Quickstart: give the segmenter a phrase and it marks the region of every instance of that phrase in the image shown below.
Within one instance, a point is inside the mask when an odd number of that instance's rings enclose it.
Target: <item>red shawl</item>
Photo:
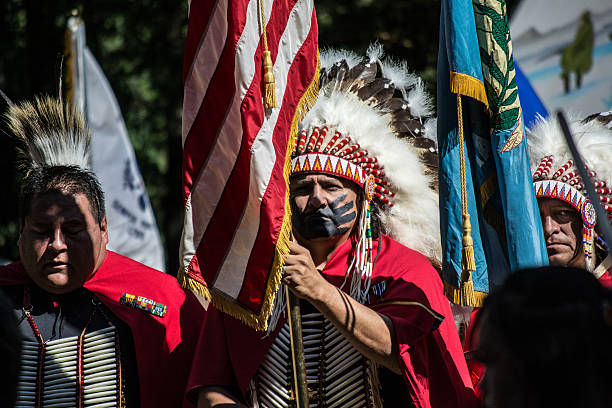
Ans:
[[[140,387],[140,399],[141,407],[152,408],[156,407],[163,408],[173,407],[188,406],[183,397],[198,333],[204,317],[204,311],[194,295],[183,290],[172,276],[160,272],[108,250],[106,258],[96,273],[85,282],[84,287],[94,293],[99,300],[118,318],[129,325],[134,342]],[[120,299],[123,293],[144,297],[167,306],[166,314],[161,317],[121,304]],[[19,261],[5,266],[0,266],[0,286],[32,283]]]
[[[476,407],[476,400],[448,301],[443,295],[443,286],[438,274],[425,257],[386,236],[382,236],[379,255],[374,268],[369,306],[378,312],[390,317],[393,321],[403,375],[415,407],[466,408]],[[232,318],[217,311],[214,307],[210,307],[202,331],[187,390],[195,397],[195,389],[206,386],[237,387],[244,395],[251,380],[284,322],[279,322],[275,333],[267,337]],[[351,241],[347,241],[337,248],[322,273],[327,280],[337,286],[342,284],[352,249]],[[374,242],[374,254],[378,253],[378,243]]]

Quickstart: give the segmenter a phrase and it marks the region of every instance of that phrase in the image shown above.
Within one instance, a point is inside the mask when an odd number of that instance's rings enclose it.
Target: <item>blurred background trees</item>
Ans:
[[[166,251],[167,272],[176,273],[178,266],[178,248],[183,219],[183,205],[180,193],[181,149],[182,70],[184,41],[187,24],[187,2],[164,0],[0,0],[0,88],[14,102],[42,93],[57,94],[59,90],[60,67],[64,48],[64,31],[67,18],[72,9],[79,8],[86,26],[87,44],[105,72],[119,102],[155,214]],[[438,40],[440,1],[436,0],[353,0],[349,1],[319,0],[316,4],[319,27],[319,47],[341,47],[363,53],[371,41],[379,39],[388,54],[408,61],[409,67],[424,78],[434,96]],[[17,242],[19,231],[17,208],[18,185],[15,170],[15,144],[4,134],[6,130],[3,122],[0,126],[0,170],[3,183],[0,217],[0,258],[14,260],[18,258]],[[507,1],[510,14],[517,1]],[[3,112],[7,105],[0,101]]]

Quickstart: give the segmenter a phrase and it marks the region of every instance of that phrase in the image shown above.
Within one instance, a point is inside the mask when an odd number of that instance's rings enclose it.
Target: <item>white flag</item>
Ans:
[[[164,254],[156,222],[136,160],[123,118],[114,94],[101,68],[90,51],[84,44],[84,25],[80,24],[76,25],[68,25],[72,35],[72,65],[73,103],[85,109],[89,127],[92,131],[91,150],[91,159],[92,169],[97,176],[105,194],[109,241],[108,249],[164,272],[165,267]],[[84,96],[84,101],[79,101],[79,96]]]

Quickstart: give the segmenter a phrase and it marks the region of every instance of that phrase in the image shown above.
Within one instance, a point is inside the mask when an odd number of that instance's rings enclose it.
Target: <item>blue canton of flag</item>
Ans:
[[[440,160],[439,177],[441,232],[443,251],[443,276],[446,296],[455,303],[470,306],[480,306],[491,286],[499,284],[512,269],[548,264],[537,204],[533,190],[526,144],[524,138],[524,128],[515,75],[505,2],[498,0],[442,0],[438,65],[438,139]],[[462,215],[466,212],[471,216],[471,232],[475,269],[462,268],[463,231],[470,228],[462,226]],[[465,210],[461,201],[460,148],[465,151]],[[465,148],[459,142],[459,119],[462,119]]]

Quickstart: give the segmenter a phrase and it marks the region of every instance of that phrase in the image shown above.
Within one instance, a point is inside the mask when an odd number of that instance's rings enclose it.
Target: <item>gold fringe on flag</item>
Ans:
[[[260,0],[260,5],[261,23],[263,35],[263,43],[264,47],[263,60],[263,67],[264,75],[263,73],[264,91],[264,108],[269,109],[277,107],[275,84],[275,80],[273,72],[273,65],[270,52],[268,49],[265,18],[263,0]]]
[[[489,108],[488,100],[483,82],[471,76],[461,73],[450,71],[450,91],[458,95],[465,95],[483,103],[488,110]]]
[[[289,247],[292,235],[291,215],[289,183],[291,172],[291,155],[297,139],[299,124],[316,101],[318,95],[319,85],[320,57],[317,49],[317,63],[315,73],[313,79],[301,98],[297,106],[292,123],[287,148],[283,173],[286,186],[285,201],[285,210],[281,230],[275,248],[275,254],[263,303],[262,310],[259,317],[259,324],[260,330],[267,330],[269,317],[272,311],[275,299],[282,277],[282,270],[285,258],[290,252]]]
[[[209,290],[206,284],[196,280],[193,276],[189,274],[188,270],[188,266],[183,269],[179,269],[177,276],[177,280],[182,287],[189,290],[198,296],[203,297],[206,301],[211,302],[211,295]]]
[[[465,299],[465,294],[462,290],[462,288],[457,288],[450,284],[444,281],[444,295],[452,302],[461,305],[465,305],[461,302]],[[472,291],[474,303],[468,306],[475,307],[482,307],[486,298],[488,294],[486,292]],[[473,289],[473,283],[472,286]]]
[[[291,154],[297,138],[299,124],[316,101],[318,95],[320,63],[319,55],[317,50],[317,66],[312,80],[299,101],[292,121],[286,153],[283,174],[286,186],[285,201],[285,211],[278,239],[275,248],[273,263],[269,274],[261,309],[258,315],[243,307],[234,299],[217,292],[212,294],[207,285],[189,274],[188,268],[179,270],[177,278],[180,284],[186,288],[214,303],[215,307],[221,311],[228,314],[259,331],[266,331],[268,327],[268,322],[282,277],[282,269],[285,257],[290,253],[289,246],[292,234],[291,217],[291,211],[289,199],[289,180],[291,173]]]

